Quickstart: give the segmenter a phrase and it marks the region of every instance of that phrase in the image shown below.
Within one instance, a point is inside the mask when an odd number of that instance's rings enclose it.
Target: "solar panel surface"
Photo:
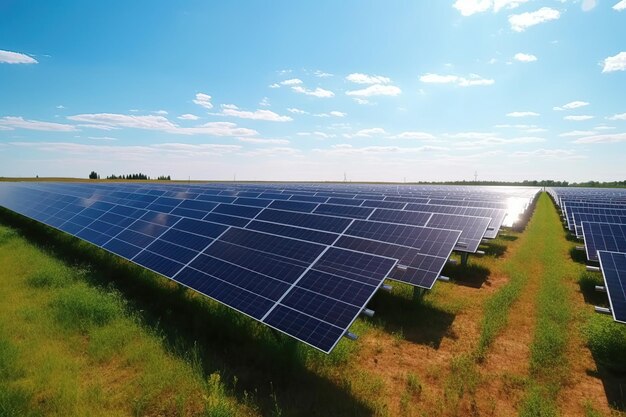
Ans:
[[[626,323],[626,253],[620,253],[604,251],[599,251],[598,254],[601,268],[604,279],[611,310],[614,320],[622,323]]]
[[[593,261],[598,261],[597,251],[601,250],[619,252],[626,252],[626,224],[603,223],[595,222],[582,222],[582,229],[585,245],[588,260]]]

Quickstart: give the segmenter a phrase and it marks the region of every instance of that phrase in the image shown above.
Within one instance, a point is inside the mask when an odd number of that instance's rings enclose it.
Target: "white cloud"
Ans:
[[[344,137],[349,138],[367,138],[384,136],[388,135],[386,131],[382,128],[368,128],[360,130],[355,133],[351,134],[343,134]]]
[[[274,84],[270,84],[268,87],[273,89],[280,88],[280,85],[277,83],[272,83]]]
[[[540,114],[535,112],[527,111],[514,111],[516,112],[511,112],[506,114],[507,117],[513,117],[517,118],[526,117],[533,117],[540,116]]]
[[[193,114],[184,114],[180,116],[178,116],[178,119],[183,120],[198,120],[199,118],[199,117]]]
[[[457,0],[452,7],[456,8],[464,16],[469,16],[477,13],[481,13],[493,8],[493,12],[497,13],[502,9],[513,9],[519,7],[519,5],[525,3],[530,0]]]
[[[326,149],[313,149],[314,152],[323,154],[329,156],[367,155],[371,156],[384,155],[390,155],[397,154],[397,155],[427,152],[447,151],[448,149],[444,147],[438,147],[429,145],[425,146],[417,147],[382,146],[356,147],[350,144],[338,144]]]
[[[213,104],[211,102],[211,96],[208,95],[203,93],[197,93],[193,102],[207,109],[211,109],[213,108]]]
[[[594,135],[594,131],[584,131],[576,130],[574,131],[566,132],[558,135],[561,137],[572,137],[585,136]]]
[[[115,138],[106,136],[99,137],[89,136],[88,139],[99,141],[116,141],[119,139]]]
[[[335,94],[331,91],[323,89],[318,87],[314,90],[310,90],[305,88],[301,86],[293,86],[292,89],[295,92],[303,94],[320,98],[327,98],[334,97]]]
[[[96,124],[78,124],[75,126],[79,127],[88,128],[107,131],[119,129],[117,127],[108,125]]]
[[[168,115],[168,112],[164,110],[157,110],[159,111],[155,111],[152,113],[159,115]]]
[[[577,139],[573,143],[582,144],[607,143],[626,142],[626,133],[619,133],[617,134],[609,134],[589,136]]]
[[[423,141],[432,141],[436,139],[433,135],[425,132],[413,131],[406,131],[390,137],[396,139],[422,140]]]
[[[343,112],[337,111],[333,111],[329,112],[330,115],[336,117],[345,117],[347,114]]]
[[[65,109],[65,106],[61,105],[57,105],[56,108],[59,109]]]
[[[509,9],[513,9],[518,7],[522,4],[527,2],[530,0],[495,0],[494,3],[494,12],[498,12],[500,10],[504,8]]]
[[[492,5],[492,0],[458,0],[452,5],[464,16],[469,16],[478,13],[486,11],[490,9]]]
[[[535,25],[560,18],[560,13],[558,10],[547,7],[543,7],[535,12],[527,12],[509,16],[509,22],[513,31],[521,32],[530,27]]]
[[[514,57],[515,60],[522,62],[532,62],[537,61],[537,57],[535,55],[522,53],[516,53]]]
[[[287,108],[287,112],[288,111],[294,114],[309,114],[309,112],[296,108]]]
[[[259,103],[260,106],[267,107],[271,106],[271,105],[270,101],[268,97],[264,97]]]
[[[289,144],[290,142],[289,140],[283,139],[267,139],[263,138],[247,137],[236,138],[241,142],[257,144],[273,144],[277,145],[284,144]]]
[[[352,99],[358,104],[363,105],[367,105],[372,103],[369,100],[357,97]]]
[[[626,120],[626,113],[621,113],[623,114],[616,114],[612,116],[606,118],[609,120],[615,121],[616,120]]]
[[[37,64],[38,62],[37,60],[25,54],[21,53],[8,51],[4,50],[0,50],[0,63],[17,64]]]
[[[553,107],[553,110],[558,111],[569,110],[584,107],[590,104],[590,103],[582,101],[574,101],[569,103],[568,103],[560,107]]]
[[[564,120],[575,121],[584,121],[589,120],[594,118],[594,116],[588,115],[569,115],[571,116],[566,116],[565,115]]]
[[[518,158],[524,158],[531,157],[529,158],[548,159],[582,159],[586,157],[578,155],[572,150],[556,149],[537,149],[532,151],[518,151],[510,154],[511,157]]]
[[[626,9],[626,0],[621,0],[621,1],[614,5],[612,8],[617,11],[621,11]]]
[[[73,154],[73,155],[80,154],[89,156],[98,155],[104,156],[109,160],[114,159],[127,160],[153,160],[157,158],[177,157],[178,158],[189,158],[201,156],[217,156],[239,151],[242,147],[238,145],[208,144],[166,143],[141,146],[131,146],[88,144],[71,143],[61,142],[10,142],[9,145],[14,146],[32,148],[44,152],[59,152]]]
[[[149,115],[143,116],[117,114],[103,113],[99,113],[97,114],[80,114],[66,117],[67,119],[73,121],[93,124],[106,125],[117,127],[122,127],[143,129],[152,130],[163,130],[176,129],[176,125],[171,122],[166,118],[162,116]]]
[[[292,79],[285,80],[279,83],[282,85],[288,86],[299,85],[303,84],[303,81],[299,79],[296,78]]]
[[[586,12],[591,10],[596,7],[597,3],[597,0],[583,0],[582,2],[581,9]]]
[[[51,131],[62,132],[77,131],[76,127],[72,125],[24,119],[23,117],[14,117],[9,116],[0,118],[0,126],[7,128],[4,130],[21,129],[44,131]]]
[[[384,96],[396,96],[401,94],[401,89],[393,85],[373,84],[363,89],[357,90],[347,91],[345,95],[359,97]]]
[[[611,57],[607,57],[604,61],[604,64],[602,72],[604,73],[618,71],[622,71],[626,70],[626,52],[621,52],[616,55]]]
[[[323,139],[327,139],[335,137],[335,135],[333,134],[328,134],[323,132],[317,131],[313,131],[315,132],[298,132],[297,135],[300,136],[312,136],[317,137]]]
[[[376,75],[370,75],[359,73],[351,73],[345,79],[351,82],[359,84],[387,84],[391,82],[390,78],[382,76]]]
[[[81,114],[66,117],[70,120],[95,125],[101,125],[108,126],[112,128],[131,128],[163,131],[168,133],[188,135],[236,136],[253,136],[259,133],[254,130],[246,128],[240,128],[236,124],[227,122],[212,122],[193,127],[180,127],[162,116],[147,115],[143,116],[104,113],[96,114]]]
[[[454,84],[461,87],[493,85],[496,82],[492,79],[486,79],[476,74],[470,74],[467,78],[454,75],[443,75],[431,73],[428,73],[423,75],[419,78],[421,82],[425,83],[440,84]]]
[[[594,126],[594,130],[612,130],[616,128],[612,126],[600,125],[595,127]],[[626,113],[625,116],[626,118]]]
[[[322,70],[317,70],[313,72],[314,76],[321,78],[325,78],[332,77],[333,75],[333,74],[321,71]]]
[[[286,122],[294,120],[288,116],[282,116],[274,112],[269,110],[259,109],[253,112],[249,111],[240,110],[237,106],[230,104],[222,105],[222,111],[217,115],[221,115],[235,117],[246,119],[279,122]]]
[[[456,133],[446,133],[445,136],[452,139],[474,139],[478,140],[490,138],[495,137],[495,134],[490,132],[460,132]]]

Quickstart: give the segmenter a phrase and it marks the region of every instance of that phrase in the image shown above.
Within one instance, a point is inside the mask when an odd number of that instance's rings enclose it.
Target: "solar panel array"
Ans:
[[[209,183],[205,184],[125,183],[0,183],[0,205],[84,240],[212,298],[265,324],[329,353],[387,278],[426,288],[432,287],[453,250],[475,252],[486,234],[495,237],[505,218],[504,194],[479,190],[475,194],[462,190],[358,185]],[[537,190],[511,192],[527,208]]]
[[[554,188],[549,191],[561,210],[569,230],[577,236],[583,238],[588,261],[599,262],[605,283],[613,316],[616,321],[626,322],[626,296],[624,290],[626,283],[626,189],[564,188]]]

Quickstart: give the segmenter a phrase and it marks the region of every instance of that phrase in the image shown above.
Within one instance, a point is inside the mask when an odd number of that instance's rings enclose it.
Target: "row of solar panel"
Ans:
[[[0,184],[0,204],[17,212],[74,235],[213,298],[264,323],[327,352],[332,349],[387,277],[431,288],[462,232],[443,228],[461,225],[469,231],[478,230],[474,244],[478,245],[491,219],[478,217],[404,211],[346,204],[333,204],[319,202],[255,198],[252,194],[232,196],[175,191],[161,185],[153,187],[103,187],[96,184],[5,184]],[[414,226],[424,223],[438,228]]]
[[[584,239],[586,253],[588,261],[599,262],[608,296],[611,312],[616,321],[626,323],[626,190],[599,191],[584,189],[573,190],[555,189],[551,193],[560,206],[567,223],[568,229]]]
[[[408,207],[404,210],[317,203],[288,200],[276,200],[234,197],[229,201],[220,196],[193,194],[193,198],[203,200],[190,200],[146,194],[117,192],[111,195],[123,203],[125,199],[134,199],[127,204],[137,207],[162,211],[200,218],[211,221],[226,222],[230,225],[242,227],[249,219],[258,215],[262,208],[317,214],[354,219],[365,219],[390,223],[458,230],[462,231],[460,243],[456,246],[456,250],[475,253],[483,238],[495,237],[504,219],[504,212],[499,209],[494,218],[442,213],[439,212],[448,210],[435,207],[431,212],[408,210],[422,207]],[[70,194],[77,186],[65,184],[62,189]],[[206,202],[223,203],[213,208]],[[50,184],[44,184],[38,187],[45,190]],[[495,218],[496,226],[489,230]],[[481,209],[471,209],[475,213]],[[208,215],[206,210],[212,210]],[[225,215],[237,218],[224,217]],[[201,205],[196,201],[202,201]],[[192,211],[195,207],[197,212]]]

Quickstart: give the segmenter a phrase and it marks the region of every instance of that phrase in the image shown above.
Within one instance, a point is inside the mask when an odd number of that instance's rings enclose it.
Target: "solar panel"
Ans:
[[[444,205],[426,204],[415,204],[411,203],[406,205],[405,210],[425,212],[465,215],[479,217],[489,217],[491,220],[488,228],[484,236],[486,238],[495,238],[497,235],[503,223],[506,216],[506,210],[495,208],[486,208]]]
[[[619,209],[599,207],[574,207],[567,210],[567,215],[568,229],[573,232],[575,232],[575,226],[580,224],[575,222],[575,217],[579,214],[599,214],[619,216],[626,216],[626,209]]]
[[[626,224],[626,216],[621,216],[602,214],[578,213],[574,213],[574,222],[575,226],[576,236],[582,237],[582,228],[581,224],[586,221],[589,222],[612,223],[622,224]]]
[[[605,251],[598,251],[598,255],[601,269],[604,279],[611,310],[614,320],[622,323],[626,323],[626,253],[620,253]]]
[[[597,261],[597,251],[602,250],[620,252],[626,252],[626,224],[603,223],[593,222],[582,222],[582,228],[586,251],[588,260],[593,261]]]
[[[161,212],[182,206],[184,200],[165,197],[149,198],[145,195],[121,192],[108,196],[106,192],[93,193],[89,185],[74,186],[0,183],[0,205],[88,241],[126,259],[167,277],[325,352],[330,352],[397,264],[396,259],[299,239]],[[234,205],[228,213],[239,219],[252,216],[254,212]],[[136,208],[124,203],[137,202],[154,209]],[[197,206],[199,212],[210,206]],[[76,195],[62,194],[70,190]]]

